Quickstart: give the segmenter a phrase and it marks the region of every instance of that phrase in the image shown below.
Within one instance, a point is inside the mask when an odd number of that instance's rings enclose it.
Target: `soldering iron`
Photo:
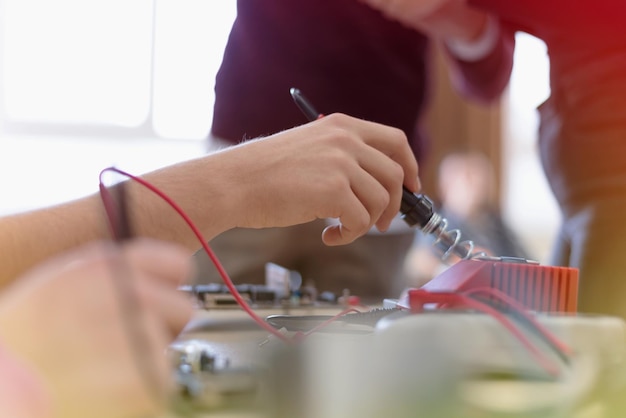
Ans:
[[[424,233],[436,237],[434,245],[442,254],[441,259],[446,260],[451,254],[463,259],[467,259],[479,256],[486,256],[483,252],[474,253],[474,243],[468,240],[461,241],[461,232],[457,229],[448,230],[448,221],[436,211],[432,200],[424,194],[416,194],[403,187],[403,192],[400,211],[405,222],[412,227],[417,227]],[[297,88],[291,88],[290,93],[296,104],[309,121],[317,120],[324,115],[315,110],[314,106],[307,100]]]

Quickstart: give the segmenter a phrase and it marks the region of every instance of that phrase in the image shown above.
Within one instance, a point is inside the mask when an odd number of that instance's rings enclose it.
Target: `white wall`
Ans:
[[[540,165],[537,150],[537,138],[538,116],[536,107],[549,96],[549,64],[545,44],[536,38],[525,34],[518,34],[516,40],[515,61],[508,96],[504,103],[504,160],[503,205],[505,218],[517,232],[528,248],[539,261],[547,262],[551,246],[560,221],[560,215],[555,201],[547,185],[544,174]]]

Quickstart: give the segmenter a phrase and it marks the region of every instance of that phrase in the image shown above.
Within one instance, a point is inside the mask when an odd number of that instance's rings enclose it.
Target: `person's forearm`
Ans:
[[[99,194],[94,195],[60,205],[11,216],[0,219],[0,286],[4,286],[33,266],[53,256],[91,241],[111,238],[103,206]],[[212,179],[220,178],[211,171],[220,167],[219,158],[210,163],[188,162],[146,174],[144,178],[165,192],[186,211],[208,240],[232,225],[229,220],[229,211],[221,210],[229,202],[223,190],[224,185],[216,184]],[[133,235],[148,237],[181,243],[192,250],[199,248],[200,243],[180,217],[163,201],[144,187],[129,181],[128,205]]]
[[[451,79],[457,91],[466,97],[484,102],[489,102],[499,97],[508,83],[513,63],[514,35],[512,31],[505,30],[497,19],[480,10],[473,8],[467,4],[466,0],[451,0],[446,2],[438,10],[425,20],[425,24],[432,29],[431,33],[441,40],[451,58]]]
[[[477,10],[468,6],[465,0],[450,0],[445,2],[437,9],[433,13],[417,22],[417,27],[423,29],[431,36],[439,39],[445,42],[452,41],[472,42],[481,36],[486,27],[488,19],[488,15],[484,11]]]
[[[4,286],[28,269],[51,256],[80,244],[104,235],[106,231],[101,207],[95,197],[87,198],[61,205],[6,217],[0,219],[0,285]]]
[[[422,1],[406,0],[360,0],[379,10],[387,17],[398,21],[408,27],[422,32],[444,45],[451,59],[451,72],[453,84],[458,91],[465,96],[483,101],[491,101],[500,95],[508,82],[512,66],[512,58],[514,41],[512,32],[503,30],[499,21],[487,13],[468,4],[468,0],[426,0]]]
[[[500,97],[509,82],[513,64],[513,56],[515,44],[514,32],[502,26],[495,18],[492,22],[492,37],[494,29],[496,31],[495,38],[483,56],[477,57],[462,56],[448,44],[445,45],[445,51],[449,57],[451,81],[457,91],[465,97],[485,103],[489,103]]]
[[[236,200],[242,195],[243,186],[232,183],[237,181],[230,173],[232,166],[225,157],[215,154],[198,159],[175,165],[146,174],[143,178],[162,191],[181,207],[201,232],[207,241],[224,231],[235,226],[240,215]],[[176,242],[184,245],[192,250],[199,248],[201,244],[190,228],[178,214],[162,199],[139,184],[131,182],[129,205],[133,230],[135,234]]]
[[[263,139],[251,141],[225,150],[148,173],[142,177],[178,204],[202,233],[207,241],[224,231],[236,227],[258,228],[288,226],[323,218],[338,218],[340,223],[324,230],[322,237],[327,245],[346,245],[366,233],[374,224],[383,231],[387,228],[399,209],[403,185],[413,192],[419,191],[418,168],[404,133],[397,129],[335,113],[314,122]],[[97,194],[66,204],[21,215],[0,219],[0,285],[5,284],[35,264],[60,252],[97,239],[104,239],[110,236],[101,198]],[[196,251],[201,244],[183,220],[168,204],[142,185],[129,180],[126,196],[131,235],[176,242]]]

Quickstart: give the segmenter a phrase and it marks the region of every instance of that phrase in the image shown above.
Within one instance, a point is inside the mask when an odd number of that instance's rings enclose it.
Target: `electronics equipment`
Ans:
[[[466,292],[477,289],[493,289],[512,298],[521,304],[527,309],[540,312],[576,313],[578,290],[578,269],[565,267],[546,266],[522,261],[518,262],[502,261],[498,258],[481,257],[467,260],[462,260],[453,265],[424,285],[421,289],[431,292]],[[411,299],[419,293],[411,289],[397,302],[387,301],[385,306],[417,310],[416,301]]]
[[[562,356],[544,337],[520,323],[515,324],[530,345],[521,344],[520,339],[491,315],[463,310],[434,310],[416,314],[404,309],[381,319],[370,335],[351,335],[321,334],[303,344],[301,369],[294,371],[294,378],[303,381],[303,399],[308,400],[306,418],[371,418],[385,416],[404,418],[419,416],[469,418],[474,417],[559,418],[581,416],[586,406],[593,404],[601,408],[624,389],[625,323],[619,318],[597,316],[536,313],[532,318],[570,349],[568,356]]]
[[[301,344],[298,367],[292,369],[292,386],[300,385],[300,399],[315,399],[309,404],[297,406],[307,411],[305,418],[371,418],[387,415],[399,418],[419,416],[438,417],[531,417],[560,418],[580,415],[590,403],[609,409],[626,387],[626,324],[621,318],[577,314],[578,270],[570,268],[561,268],[499,258],[474,258],[460,261],[420,289],[410,289],[398,300],[386,300],[384,308],[362,313],[351,313],[339,317],[328,326],[329,332],[313,333]],[[330,321],[327,316],[268,316],[269,324],[302,332]],[[290,399],[282,399],[292,412],[297,408]]]

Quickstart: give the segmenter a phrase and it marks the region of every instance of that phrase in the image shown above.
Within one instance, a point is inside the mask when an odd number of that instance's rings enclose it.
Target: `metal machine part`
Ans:
[[[240,403],[243,396],[254,397],[258,384],[258,370],[252,368],[232,367],[229,359],[215,352],[209,342],[200,340],[188,340],[172,343],[168,349],[168,356],[174,367],[175,378],[178,388],[178,408],[183,405],[196,407],[201,409],[223,407],[235,396]]]

